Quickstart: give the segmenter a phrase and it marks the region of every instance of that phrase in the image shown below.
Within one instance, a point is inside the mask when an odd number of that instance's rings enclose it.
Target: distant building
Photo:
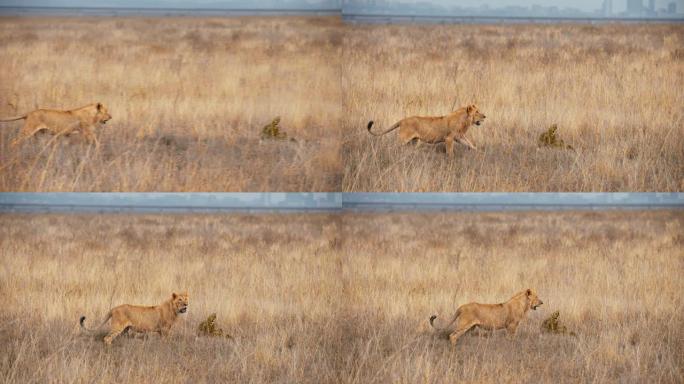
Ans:
[[[671,2],[668,4],[667,13],[669,14],[673,14],[677,13],[677,6],[675,2]]]
[[[613,14],[613,4],[612,0],[604,0],[603,3],[602,12],[604,17],[611,17]]]
[[[631,16],[641,16],[643,13],[644,9],[642,0],[627,0],[627,14]]]

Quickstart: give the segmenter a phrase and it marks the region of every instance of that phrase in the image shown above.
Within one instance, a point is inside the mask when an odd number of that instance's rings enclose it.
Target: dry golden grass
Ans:
[[[4,18],[0,19],[0,117],[14,116],[39,107],[69,109],[99,100],[109,107],[115,118],[98,133],[104,144],[100,152],[83,145],[80,136],[52,142],[45,137],[14,151],[8,145],[22,123],[3,123],[0,129],[0,191],[617,191],[684,191],[684,71],[684,30],[681,25],[557,25],[345,26],[335,17],[213,18]],[[408,115],[440,115],[469,102],[477,102],[488,117],[487,123],[468,132],[482,151],[473,153],[458,145],[455,160],[443,155],[443,145],[404,149],[393,136],[373,139],[364,129],[369,119],[384,127]],[[553,124],[558,124],[560,137],[577,150],[537,149],[537,136]],[[278,115],[283,130],[298,141],[259,141],[260,129]]]
[[[0,293],[4,306],[0,317],[0,381],[7,382],[316,382],[531,382],[681,382],[684,375],[683,319],[684,219],[681,212],[659,212],[460,214],[230,215],[0,215]],[[463,337],[457,348],[425,331],[428,317],[434,313],[447,314],[466,301],[500,302],[526,286],[536,288],[545,305],[530,313],[513,340],[499,333]],[[76,323],[83,313],[92,324],[112,306],[120,303],[157,304],[174,290],[187,289],[191,295],[189,311],[166,340],[153,335],[145,340],[122,337],[107,351],[99,338],[81,334]],[[558,309],[561,322],[578,336],[541,334],[542,320]],[[198,325],[214,312],[220,328],[233,338],[195,336]]]
[[[0,129],[0,191],[339,191],[342,169],[339,150],[339,128],[341,93],[338,60],[343,35],[338,17],[222,18],[0,18],[0,23],[0,117],[16,116],[37,108],[73,109],[99,100],[108,107],[114,118],[97,133],[104,146],[99,153],[86,147],[79,136],[51,143],[45,137],[14,151],[9,145],[23,123],[3,123]],[[282,129],[298,142],[258,142],[262,127],[280,115]]]
[[[0,316],[0,382],[148,382],[335,382],[341,356],[338,349],[345,337],[334,310],[340,305],[341,269],[335,243],[336,220],[327,215],[245,216],[213,216],[47,215],[37,216],[5,215],[0,218],[0,292],[4,308]],[[89,326],[94,326],[111,306],[123,303],[155,305],[168,298],[173,290],[189,290],[190,300],[188,313],[175,325],[168,340],[162,340],[155,334],[145,340],[122,337],[116,340],[109,351],[104,348],[101,334],[96,337],[81,334],[77,325],[80,314],[87,316]],[[212,313],[217,313],[217,325],[233,338],[196,337],[197,326]]]
[[[347,30],[343,53],[344,142],[343,146],[343,191],[684,191],[684,27],[680,24],[627,25],[613,24],[598,25],[564,24],[560,25],[474,25],[420,26],[412,25],[356,26]],[[482,151],[472,152],[459,145],[454,159],[445,158],[443,145],[414,148],[400,146],[395,132],[381,138],[371,137],[365,130],[368,120],[376,120],[378,131],[409,115],[446,115],[455,103],[457,107],[476,102],[488,119],[479,127],[473,126],[468,134]],[[537,149],[537,137],[553,124],[558,124],[560,137],[577,150]]]
[[[681,212],[655,212],[484,214],[424,214],[356,215],[345,218],[343,257],[356,326],[350,338],[351,352],[355,359],[349,375],[359,382],[541,382],[681,382],[684,377],[684,331],[681,326],[684,322],[684,279],[684,217]],[[461,338],[454,349],[447,340],[434,337],[427,323],[430,315],[451,316],[458,306],[471,301],[495,303],[507,300],[515,293],[527,287],[535,289],[544,303],[537,311],[530,311],[514,339],[508,340],[504,331]],[[556,310],[560,311],[560,321],[578,336],[545,334],[540,331],[542,321]]]

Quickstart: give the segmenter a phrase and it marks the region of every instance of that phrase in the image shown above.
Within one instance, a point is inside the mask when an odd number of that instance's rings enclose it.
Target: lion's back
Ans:
[[[491,304],[469,303],[459,307],[460,317],[461,317],[470,321],[475,321],[483,325],[487,325],[495,327],[498,327],[505,322],[508,315],[502,304]]]
[[[31,112],[27,114],[27,123],[44,124],[49,126],[50,128],[58,130],[73,128],[75,124],[79,123],[81,119],[79,116],[76,116],[67,111],[40,109]]]

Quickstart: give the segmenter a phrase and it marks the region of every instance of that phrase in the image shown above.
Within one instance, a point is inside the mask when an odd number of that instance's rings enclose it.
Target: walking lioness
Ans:
[[[430,323],[438,332],[449,336],[451,343],[455,345],[458,339],[470,329],[477,326],[489,330],[494,330],[506,328],[510,335],[514,335],[520,322],[530,308],[534,310],[543,303],[532,289],[527,289],[518,293],[505,303],[493,304],[470,303],[460,306],[447,325],[440,327],[434,324],[437,315],[430,316]]]
[[[104,105],[100,103],[92,104],[76,109],[67,111],[40,109],[30,112],[25,115],[19,117],[8,119],[0,119],[0,122],[8,122],[25,119],[26,120],[17,138],[13,140],[11,145],[15,146],[25,140],[33,136],[40,131],[45,130],[54,135],[63,135],[67,136],[76,131],[81,132],[90,143],[94,143],[99,147],[99,142],[93,131],[96,124],[104,124],[112,118]]]
[[[474,124],[479,126],[484,120],[486,116],[479,111],[477,105],[469,105],[459,109],[446,116],[430,117],[415,116],[406,118],[396,123],[383,132],[375,134],[371,130],[374,122],[370,121],[367,126],[368,132],[375,136],[380,136],[399,128],[399,138],[403,144],[407,144],[415,140],[430,143],[438,143],[445,142],[446,146],[446,151],[449,156],[453,156],[453,145],[454,141],[459,142],[474,150],[476,149],[475,145],[464,136],[470,126]]]
[[[101,328],[111,317],[110,331],[104,338],[105,344],[110,345],[114,339],[123,332],[129,329],[137,333],[157,332],[162,336],[166,336],[177,319],[180,314],[186,313],[189,302],[189,297],[187,293],[183,293],[179,294],[173,293],[170,299],[157,306],[139,306],[126,304],[118,306],[110,310],[101,323],[97,328]],[[84,326],[85,316],[82,316],[79,322],[82,329],[88,332],[96,331],[96,329],[89,329]]]

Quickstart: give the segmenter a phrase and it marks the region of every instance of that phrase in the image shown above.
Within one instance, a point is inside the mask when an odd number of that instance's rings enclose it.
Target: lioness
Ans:
[[[430,316],[430,325],[439,332],[445,335],[449,335],[450,342],[455,345],[458,339],[469,330],[476,326],[489,330],[494,330],[506,328],[510,336],[515,334],[517,328],[520,322],[530,308],[534,310],[543,303],[538,297],[535,292],[530,289],[526,289],[518,293],[505,303],[493,304],[467,303],[458,308],[447,325],[443,327],[439,327],[434,324],[437,315]]]
[[[447,154],[453,156],[453,142],[457,141],[471,149],[476,150],[475,145],[464,136],[471,124],[479,125],[483,122],[486,116],[479,111],[477,106],[473,104],[466,107],[460,108],[448,115],[435,117],[427,117],[417,116],[409,117],[399,121],[383,132],[375,134],[370,130],[374,123],[370,121],[367,126],[368,132],[375,136],[380,136],[399,128],[399,138],[405,145],[415,140],[433,144],[438,143],[445,142]]]
[[[129,329],[135,333],[157,332],[162,336],[166,336],[177,319],[179,314],[186,313],[189,301],[189,297],[187,293],[172,293],[172,297],[168,300],[157,306],[140,306],[125,304],[112,308],[105,317],[101,324],[95,329],[89,329],[84,326],[85,316],[82,316],[79,321],[81,328],[88,332],[93,332],[100,328],[111,318],[110,330],[107,336],[104,337],[104,343],[110,346],[114,338]]]
[[[100,123],[105,124],[112,117],[102,103],[91,104],[77,109],[67,111],[40,109],[30,112],[22,116],[10,119],[1,119],[0,122],[8,122],[25,119],[26,120],[17,138],[10,144],[14,147],[21,142],[31,137],[40,131],[45,130],[54,135],[65,135],[67,136],[75,131],[80,131],[90,143],[95,143],[98,148],[100,144],[93,131],[95,125]]]

